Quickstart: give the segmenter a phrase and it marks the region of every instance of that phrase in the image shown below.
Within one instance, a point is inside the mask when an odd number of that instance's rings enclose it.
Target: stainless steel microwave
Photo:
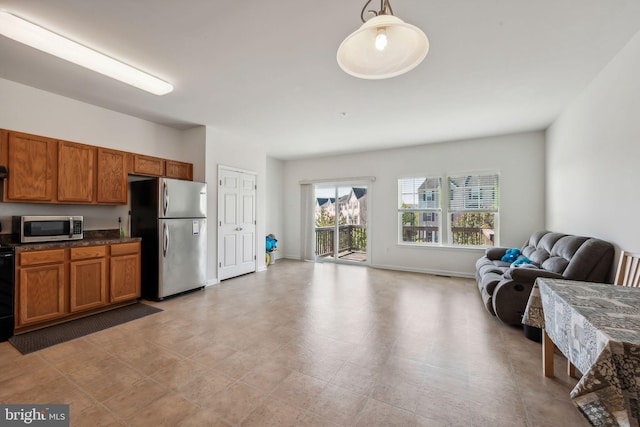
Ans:
[[[78,240],[83,238],[83,216],[14,216],[12,219],[12,228],[13,240],[22,243],[29,243],[55,241]]]

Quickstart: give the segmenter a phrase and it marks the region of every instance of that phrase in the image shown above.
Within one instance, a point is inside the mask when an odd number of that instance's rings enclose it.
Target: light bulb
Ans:
[[[384,27],[380,28],[378,28],[376,37],[375,42],[375,46],[378,51],[383,51],[387,45],[387,36]]]

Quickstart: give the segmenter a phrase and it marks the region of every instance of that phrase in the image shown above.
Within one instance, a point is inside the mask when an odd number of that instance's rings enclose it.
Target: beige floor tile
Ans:
[[[297,426],[302,418],[306,415],[298,409],[276,400],[267,398],[264,402],[243,420],[241,424],[244,427],[278,427]]]
[[[196,378],[204,375],[207,370],[202,366],[190,360],[182,359],[176,359],[178,360],[173,360],[157,371],[151,374],[151,378],[164,385],[171,388],[180,388],[191,381],[192,378]]]
[[[238,423],[251,413],[254,409],[260,405],[264,397],[262,393],[256,389],[241,383],[237,383],[228,387],[222,391],[211,396],[211,400],[209,406],[213,411],[220,415],[222,419],[230,423],[234,424]]]
[[[131,387],[136,383],[143,379],[143,375],[119,360],[111,359],[99,363],[89,364],[84,367],[69,373],[69,378],[94,398],[100,402],[102,402]]]
[[[331,421],[337,424],[346,425],[351,425],[355,423],[367,400],[366,396],[356,394],[335,385],[329,384],[323,390],[314,401],[310,404],[310,411]]]
[[[71,403],[72,425],[152,425],[220,426],[255,425],[338,426],[367,425],[564,427],[589,425],[572,404],[568,394],[578,381],[565,375],[563,357],[556,355],[556,378],[542,376],[540,344],[526,339],[520,330],[500,323],[483,308],[474,280],[325,263],[319,264],[282,260],[266,271],[225,281],[202,291],[155,303],[162,312],[25,356],[19,354],[9,343],[0,343],[0,403],[43,402],[61,399]]]
[[[377,426],[384,427],[411,427],[414,423],[414,413],[383,403],[373,399],[368,399],[364,408],[358,418],[356,426],[367,427],[373,427]]]
[[[76,427],[115,427],[126,426],[127,424],[101,405],[97,404],[88,408],[78,415],[72,413],[70,417],[70,425]]]
[[[204,427],[202,426],[211,427],[230,427],[231,425],[220,418],[214,411],[204,408],[197,409],[182,420],[178,421],[175,427]]]
[[[234,383],[234,380],[220,373],[213,371],[207,371],[196,377],[189,377],[190,381],[178,387],[177,391],[185,398],[206,408],[210,402],[213,395],[222,391]]]
[[[104,402],[103,405],[119,417],[123,419],[127,419],[131,417],[142,408],[146,407],[163,396],[168,393],[168,389],[154,381],[146,379],[138,382],[127,388]]]
[[[2,403],[22,403],[45,404],[70,404],[70,415],[75,415],[94,405],[96,402],[77,386],[64,377],[57,377],[51,381],[39,383],[34,382],[32,387],[27,390],[13,394],[10,398]]]
[[[89,362],[94,362],[110,358],[110,355],[106,353],[101,349],[86,339],[81,338],[44,349],[37,354],[49,362],[59,370],[67,373],[78,369],[84,366]]]
[[[239,379],[254,369],[259,359],[254,355],[241,351],[236,351],[224,359],[212,365],[213,369],[235,379]]]
[[[420,395],[422,391],[422,387],[408,383],[401,383],[397,382],[392,385],[378,382],[375,386],[372,392],[371,397],[379,401],[411,412],[415,412]]]
[[[3,372],[4,379],[0,379],[0,402],[9,403],[24,403],[15,401],[17,395],[32,389],[40,385],[63,380],[62,374],[42,359],[31,359],[22,366],[19,362],[11,363],[1,370],[11,372]]]
[[[363,366],[354,364],[349,362],[345,362],[335,375],[331,379],[331,383],[355,393],[367,396],[371,394],[376,384],[380,373],[379,369],[374,366]]]
[[[175,394],[167,394],[145,406],[141,406],[127,421],[130,426],[137,427],[160,426],[173,427],[195,415],[200,409],[200,408]]]
[[[259,365],[241,378],[240,381],[263,391],[267,392],[272,390],[293,372],[287,367],[281,364],[274,362],[268,362]]]
[[[272,396],[282,401],[303,409],[308,409],[312,403],[327,385],[327,382],[298,372],[293,372],[272,392]]]

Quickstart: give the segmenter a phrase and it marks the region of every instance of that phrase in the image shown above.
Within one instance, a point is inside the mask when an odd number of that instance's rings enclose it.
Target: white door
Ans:
[[[245,172],[219,167],[218,217],[218,255],[219,259],[218,274],[218,279],[221,280],[256,271],[256,249],[255,245],[256,239],[255,233],[256,223],[256,174]]]

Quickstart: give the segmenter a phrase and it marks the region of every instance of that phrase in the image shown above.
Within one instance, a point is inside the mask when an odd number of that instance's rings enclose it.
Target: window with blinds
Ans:
[[[491,174],[485,174],[456,176],[448,178],[448,203],[449,221],[448,234],[450,243],[454,245],[485,246],[494,246],[499,208],[499,176],[496,172]]]
[[[411,177],[398,179],[398,209],[399,239],[400,243],[423,244],[441,243],[441,205],[442,181],[441,177]]]

